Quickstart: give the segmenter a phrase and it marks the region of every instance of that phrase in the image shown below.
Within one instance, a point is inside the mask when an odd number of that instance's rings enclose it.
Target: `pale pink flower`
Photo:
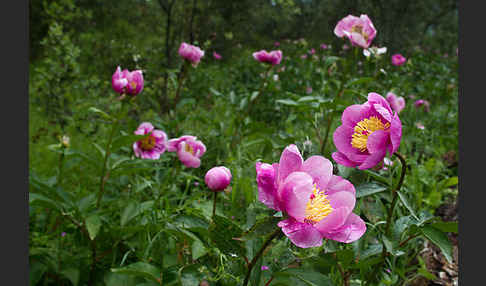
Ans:
[[[325,44],[321,44],[320,47],[320,48],[324,50],[328,48],[329,47]]]
[[[199,47],[182,42],[180,46],[178,51],[179,55],[190,62],[195,67],[197,66],[201,59],[204,55],[204,51],[199,48]]]
[[[282,59],[282,52],[283,51],[279,50],[268,52],[264,50],[259,50],[261,51],[255,52],[253,53],[253,57],[260,62],[267,63],[274,65],[280,64],[280,63]]]
[[[351,41],[352,45],[357,46],[364,48],[368,48],[372,41],[375,37],[377,32],[373,24],[367,15],[363,14],[358,17],[351,15],[346,16],[346,17],[339,21],[334,30],[335,35],[341,38],[346,37]]]
[[[143,89],[144,83],[143,75],[141,70],[136,70],[131,72],[126,69],[122,71],[119,65],[115,72],[112,76],[112,87],[114,91],[120,94],[125,94],[136,95],[140,93]]]
[[[421,108],[419,107],[423,106],[425,111],[428,112],[429,112],[430,103],[426,100],[422,99],[420,99],[414,102],[414,106],[417,108]]]
[[[405,108],[405,99],[402,97],[397,97],[394,93],[390,92],[388,92],[386,96],[386,98],[393,110],[399,113]]]
[[[168,141],[167,151],[172,152],[177,152],[178,157],[183,164],[187,167],[193,168],[197,168],[201,165],[200,157],[203,156],[206,151],[206,146],[194,136],[189,135],[185,135],[178,138],[172,139]]]
[[[148,122],[143,122],[137,129],[133,134],[140,135],[149,135],[133,144],[133,149],[136,157],[155,160],[160,158],[160,155],[166,151],[167,147],[167,136],[165,132],[160,130],[155,130],[153,125]]]

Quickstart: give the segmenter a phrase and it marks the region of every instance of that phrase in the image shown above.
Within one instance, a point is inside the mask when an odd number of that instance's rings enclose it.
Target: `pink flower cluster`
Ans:
[[[126,69],[122,71],[119,65],[115,72],[112,76],[112,87],[114,91],[120,94],[125,94],[136,95],[140,93],[143,89],[144,83],[143,75],[141,70],[136,70],[131,72]]]
[[[205,145],[194,136],[189,135],[185,135],[181,137],[169,140],[165,132],[160,130],[156,130],[152,124],[148,122],[144,122],[138,127],[134,133],[137,135],[147,135],[147,136],[133,144],[133,149],[136,157],[155,160],[159,159],[161,154],[162,154],[166,151],[171,152],[176,152],[179,159],[186,167],[193,168],[199,168],[201,163],[200,158],[205,153],[206,149]]]
[[[352,45],[357,46],[364,48],[368,48],[375,37],[377,32],[371,21],[367,15],[363,14],[359,17],[349,15],[339,21],[334,30],[335,35],[339,37],[339,38],[346,37],[351,41]]]

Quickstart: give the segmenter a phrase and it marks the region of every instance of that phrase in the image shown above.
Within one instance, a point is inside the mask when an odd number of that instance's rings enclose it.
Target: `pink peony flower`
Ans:
[[[424,106],[424,110],[427,112],[429,112],[430,103],[426,100],[422,99],[420,99],[414,102],[414,106],[417,108],[421,108],[419,107]]]
[[[343,44],[342,49],[344,50],[348,50],[349,48],[350,47],[346,44]]]
[[[178,52],[180,56],[192,63],[193,66],[196,67],[204,55],[204,51],[202,51],[199,47],[188,44],[184,42],[180,45]]]
[[[216,52],[214,50],[213,55],[214,59],[218,60],[222,59],[222,56]]]
[[[212,168],[206,173],[205,178],[205,182],[209,189],[213,191],[221,191],[223,190],[230,184],[232,177],[231,173],[229,169],[223,166],[217,166],[219,167],[214,167]]]
[[[141,70],[137,70],[130,72],[125,68],[122,72],[120,66],[118,66],[116,71],[112,76],[112,87],[114,91],[120,94],[125,94],[136,95],[140,93],[143,89],[144,83],[142,72]]]
[[[337,151],[332,154],[332,158],[339,164],[349,167],[357,167],[362,170],[371,168],[382,162],[388,150],[390,155],[397,151],[400,145],[402,133],[402,125],[397,112],[393,112],[388,102],[380,95],[374,92],[368,93],[368,101],[363,104],[357,104],[349,106],[345,109],[342,115],[342,124],[334,131],[333,138]]]
[[[302,56],[301,54],[301,59],[306,59],[308,57],[307,54],[303,54]]]
[[[262,271],[269,270],[269,267],[264,265],[262,265],[261,268]]]
[[[197,168],[200,166],[200,157],[205,154],[206,149],[205,145],[194,136],[189,135],[185,135],[178,138],[169,140],[167,150],[170,152],[177,152],[178,157],[180,160],[186,167]]]
[[[274,44],[275,48],[276,47],[280,46],[280,44],[277,40]]]
[[[361,218],[352,212],[354,208],[356,199],[354,186],[348,181],[339,176],[333,175],[333,165],[329,160],[321,156],[312,156],[304,161],[296,145],[291,144],[282,152],[279,163],[270,164],[257,162],[256,167],[259,200],[268,207],[287,214],[288,218],[278,223],[284,234],[298,247],[304,248],[321,246],[323,238],[331,239],[339,242],[350,243],[360,238],[366,230],[365,224]]]
[[[368,48],[372,41],[375,37],[377,32],[371,21],[367,15],[362,14],[359,18],[353,15],[349,15],[339,21],[334,30],[335,35],[341,38],[345,36],[351,41],[352,45],[357,46],[364,48]]]
[[[320,48],[324,50],[328,48],[329,47],[325,44],[321,44],[320,47]]]
[[[312,93],[313,90],[311,86],[307,86],[306,89],[306,93],[308,94]]]
[[[260,62],[267,63],[274,65],[280,64],[280,63],[282,59],[282,52],[283,51],[279,50],[268,52],[264,50],[259,50],[261,51],[255,52],[253,53],[253,57]]]
[[[392,109],[398,113],[400,113],[403,109],[405,106],[405,99],[402,97],[397,97],[394,93],[390,92],[388,92],[386,96],[386,98]]]
[[[309,52],[311,55],[314,55],[316,51],[313,47]]]
[[[398,66],[403,65],[406,61],[407,59],[400,54],[393,54],[391,60],[392,58],[392,64],[396,66]]]
[[[133,149],[136,157],[155,160],[160,158],[160,155],[166,151],[167,147],[167,137],[166,133],[160,130],[155,130],[153,125],[148,122],[143,122],[137,129],[134,133],[137,135],[145,135],[150,134],[147,137],[134,143],[133,145]]]

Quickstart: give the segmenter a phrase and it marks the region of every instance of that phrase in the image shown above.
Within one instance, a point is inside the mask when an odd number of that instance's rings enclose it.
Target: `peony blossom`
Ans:
[[[204,55],[204,51],[199,48],[199,47],[182,42],[180,46],[178,51],[179,55],[190,62],[195,67],[197,66],[201,59]]]
[[[324,50],[328,48],[329,47],[325,44],[321,44],[320,47],[320,48]]]
[[[214,50],[213,55],[214,59],[218,60],[222,59],[222,56],[216,52]]]
[[[316,51],[315,48],[313,48],[308,52],[312,55],[314,55]]]
[[[205,177],[205,182],[209,189],[213,191],[221,191],[225,189],[230,183],[232,178],[232,175],[229,169],[223,166],[217,166],[219,167],[214,167],[209,170],[206,174]]]
[[[402,97],[397,97],[394,93],[390,92],[388,92],[386,96],[386,98],[392,109],[398,113],[400,113],[403,109],[405,106],[405,99]]]
[[[136,70],[131,72],[126,69],[122,70],[118,65],[116,72],[112,76],[112,87],[114,91],[120,94],[125,94],[136,95],[140,93],[143,89],[144,83],[142,72],[141,70]]]
[[[186,167],[197,168],[200,166],[200,157],[205,153],[206,149],[205,145],[194,136],[189,135],[185,135],[175,139],[170,139],[168,142],[168,146],[167,150],[170,152],[177,152],[178,157],[180,160]]]
[[[280,63],[282,59],[282,52],[283,51],[279,50],[268,52],[264,50],[259,50],[261,51],[255,52],[253,53],[253,57],[260,62],[267,63],[274,65],[280,64]]]
[[[280,46],[280,44],[277,40],[275,43],[274,41],[274,46],[276,47]]]
[[[339,164],[349,167],[357,167],[362,170],[371,168],[382,162],[387,152],[391,155],[398,150],[401,141],[402,131],[402,125],[397,112],[393,113],[389,103],[380,95],[374,92],[368,93],[368,101],[363,104],[357,104],[349,106],[345,109],[342,115],[342,124],[334,131],[333,138],[337,151],[332,154],[332,158]]]
[[[133,149],[136,157],[155,160],[160,158],[160,155],[166,151],[167,147],[167,137],[166,133],[160,130],[155,130],[153,125],[148,122],[143,122],[137,129],[134,133],[137,135],[149,135],[133,144]]]
[[[341,38],[345,36],[351,41],[352,45],[357,46],[364,48],[368,48],[372,41],[375,37],[377,32],[371,21],[367,15],[363,14],[359,17],[349,15],[339,21],[334,30],[335,35]]]
[[[419,107],[424,106],[424,110],[427,112],[429,112],[430,103],[426,100],[422,99],[420,99],[414,102],[414,106],[417,108],[421,108]]]
[[[392,64],[396,66],[398,66],[403,65],[406,61],[407,59],[400,54],[393,54],[391,60],[392,60]]]
[[[308,94],[312,93],[313,90],[311,86],[307,86],[306,89],[306,93]]]
[[[287,215],[287,219],[280,221],[278,225],[286,236],[298,247],[304,248],[321,246],[324,238],[346,243],[350,243],[360,238],[366,230],[365,222],[357,215],[352,212],[356,203],[355,188],[349,181],[333,174],[333,165],[329,160],[321,156],[312,156],[304,161],[296,145],[291,144],[282,152],[279,163],[270,164],[257,162],[256,167],[259,200],[268,207],[277,211],[281,211]]]

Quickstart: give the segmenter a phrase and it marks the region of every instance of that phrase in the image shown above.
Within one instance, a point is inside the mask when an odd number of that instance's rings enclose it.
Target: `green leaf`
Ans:
[[[426,225],[421,229],[423,234],[427,238],[433,243],[440,248],[445,257],[449,263],[452,263],[453,259],[452,258],[452,245],[449,240],[446,234],[440,230],[431,226]]]
[[[194,260],[196,260],[201,257],[205,255],[208,251],[202,242],[198,239],[194,240],[191,246],[191,252],[193,261]]]
[[[46,197],[42,195],[35,193],[30,192],[29,195],[29,204],[34,205],[34,204],[38,204],[42,205],[56,209],[60,211],[64,210],[63,209],[62,205],[57,202]]]
[[[95,215],[92,215],[86,219],[86,227],[88,231],[90,239],[93,240],[94,240],[98,233],[101,227],[102,223],[101,219],[100,218],[97,214],[93,214]]]
[[[80,274],[80,273],[79,269],[71,268],[70,268],[62,271],[61,274],[71,281],[71,283],[75,286],[77,286],[79,282]]]
[[[138,203],[132,201],[125,207],[121,215],[120,225],[123,226],[136,216],[137,216],[139,212],[138,207]]]
[[[441,222],[432,223],[431,226],[440,230],[444,232],[449,232],[458,233],[458,222],[445,222],[441,221]]]
[[[241,242],[233,238],[241,238],[242,232],[239,226],[235,224],[226,218],[221,216],[216,215],[212,218],[214,219],[210,225],[208,230],[210,239],[223,253],[234,256],[234,255],[238,255],[241,257],[245,255],[245,250]]]
[[[127,266],[119,268],[112,268],[111,271],[115,273],[127,274],[132,275],[143,277],[155,282],[160,283],[160,274],[161,272],[158,267],[155,266],[148,263],[142,262],[137,262]]]
[[[254,91],[254,93],[253,91],[250,98],[250,102],[253,102],[255,100],[259,93],[258,91]]]
[[[407,197],[401,192],[399,191],[397,191],[399,197],[401,201],[411,214],[418,222],[419,220],[419,219],[415,213],[413,209],[408,201]]]
[[[91,107],[87,110],[89,111],[100,115],[106,119],[110,120],[112,119],[110,115],[109,115],[105,112],[95,107]]]
[[[372,77],[364,77],[360,78],[354,79],[346,83],[345,86],[348,87],[355,85],[359,85],[360,84],[369,82],[374,81],[374,78]]]
[[[385,186],[374,183],[366,183],[356,187],[356,198],[364,197],[367,196],[381,192],[385,191],[388,188]]]
[[[126,146],[130,148],[135,142],[143,139],[151,135],[147,134],[148,135],[134,135],[130,134],[132,135],[123,135],[118,137],[114,140],[113,141],[111,147],[111,152],[114,153],[118,150],[124,146]]]
[[[180,282],[182,286],[190,286],[199,285],[200,282],[204,277],[203,273],[199,272],[198,268],[202,267],[201,266],[200,264],[192,264],[194,265],[189,265],[184,267],[180,269],[179,274]]]
[[[291,99],[279,99],[274,102],[290,106],[298,106],[299,104],[293,100]]]
[[[289,268],[282,271],[276,272],[273,273],[274,280],[273,280],[271,285],[276,285],[309,286],[333,286],[332,280],[327,276],[325,275],[310,269],[293,268]]]
[[[282,219],[279,217],[271,216],[267,216],[257,221],[249,230],[244,233],[242,239],[244,240],[248,240],[253,238],[260,237],[267,235],[273,231],[274,229],[278,227],[277,224]]]

